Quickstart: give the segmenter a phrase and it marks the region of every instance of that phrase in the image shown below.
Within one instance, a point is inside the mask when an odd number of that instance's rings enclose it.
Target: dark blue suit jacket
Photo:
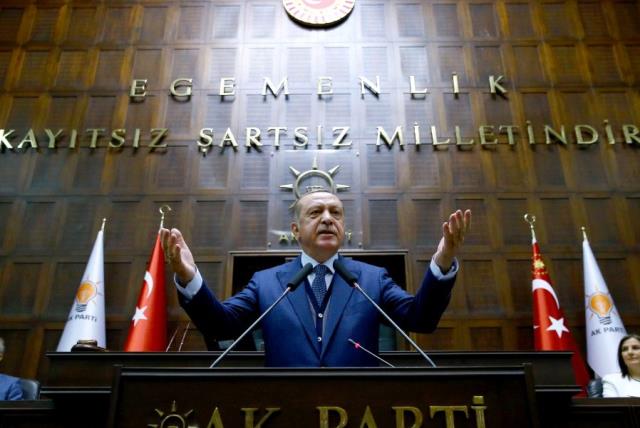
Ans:
[[[19,378],[13,377],[8,375],[0,374],[0,400],[23,400],[23,395],[19,380]]]
[[[377,362],[363,351],[355,349],[348,341],[350,337],[374,353],[378,351],[379,324],[384,319],[371,304],[358,292],[349,286],[339,275],[335,274],[332,283],[331,297],[326,311],[322,350],[318,350],[314,319],[304,286],[299,287],[285,298],[261,323],[265,347],[266,366],[275,367],[338,367],[377,366]],[[284,292],[287,283],[301,268],[301,262],[299,257],[291,262],[256,273],[244,289],[224,302],[219,302],[204,283],[194,298],[188,301],[178,292],[180,303],[204,336],[218,340],[236,338]],[[448,304],[455,279],[438,281],[428,269],[416,297],[409,294],[391,280],[385,269],[342,257],[345,267],[356,276],[360,285],[403,329],[418,332],[433,332]]]

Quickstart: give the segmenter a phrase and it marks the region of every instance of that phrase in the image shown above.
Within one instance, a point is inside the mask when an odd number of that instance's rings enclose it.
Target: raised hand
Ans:
[[[193,256],[186,243],[181,233],[178,229],[174,228],[170,230],[163,228],[160,230],[161,238],[161,243],[166,257],[179,282],[184,285],[193,279],[196,271],[196,266]]]
[[[443,236],[440,241],[436,252],[434,256],[434,260],[443,272],[448,272],[459,249],[463,244],[465,235],[469,230],[471,222],[471,210],[466,210],[463,214],[462,210],[457,210],[449,216],[449,220],[442,224],[442,230]]]

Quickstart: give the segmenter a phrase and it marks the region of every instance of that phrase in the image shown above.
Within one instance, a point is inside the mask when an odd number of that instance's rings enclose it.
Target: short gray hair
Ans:
[[[0,354],[4,354],[5,350],[5,346],[4,341],[2,337],[0,337]]]

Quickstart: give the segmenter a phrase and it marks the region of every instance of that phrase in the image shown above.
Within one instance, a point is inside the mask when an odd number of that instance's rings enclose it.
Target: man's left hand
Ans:
[[[443,223],[442,228],[443,236],[438,245],[437,251],[434,256],[434,260],[444,274],[450,269],[457,252],[464,242],[464,238],[470,227],[471,219],[471,210],[466,210],[463,214],[462,210],[457,210],[449,216],[448,221]]]

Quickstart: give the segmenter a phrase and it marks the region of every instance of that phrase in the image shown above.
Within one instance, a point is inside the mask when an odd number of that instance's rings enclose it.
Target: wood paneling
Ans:
[[[10,350],[28,356],[29,362],[8,356],[4,371],[31,376],[47,374],[47,363],[41,352],[54,349],[102,217],[108,217],[105,236],[108,344],[114,350],[122,346],[158,222],[157,207],[168,202],[173,208],[167,225],[181,228],[195,252],[200,269],[220,298],[231,293],[226,255],[235,250],[298,249],[297,244],[278,239],[289,229],[292,195],[278,187],[296,181],[288,167],[308,171],[316,158],[320,170],[341,166],[334,179],[351,187],[344,193],[349,249],[408,249],[414,290],[440,237],[441,223],[452,209],[472,207],[475,221],[461,256],[462,270],[451,303],[437,332],[418,341],[431,349],[531,349],[530,233],[521,216],[527,211],[538,216],[537,236],[570,326],[584,348],[584,321],[580,225],[586,227],[596,256],[629,331],[640,323],[636,308],[640,298],[639,145],[625,143],[622,125],[638,125],[640,70],[640,9],[635,1],[451,1],[362,0],[347,20],[329,29],[309,30],[290,21],[278,0],[255,2],[151,0],[93,1],[6,0],[0,10],[0,128],[16,130],[9,140],[16,148],[32,128],[40,149],[2,149],[0,156],[0,322]],[[172,292],[169,298],[170,330],[180,337],[188,321]],[[180,77],[193,78],[193,96],[181,100],[170,95],[169,84]],[[264,76],[276,83],[288,76],[290,95],[261,96]],[[599,143],[577,147],[574,126],[591,125],[599,134]],[[378,125],[391,135],[396,126],[403,126],[404,145],[376,145]],[[433,148],[430,126],[436,126],[439,140],[472,139],[474,146]],[[165,148],[149,151],[150,128],[169,128]],[[131,79],[148,79],[147,97],[133,102],[128,95]],[[214,149],[202,154],[195,145],[201,128],[212,128]],[[479,147],[479,126],[493,125],[499,145]],[[350,147],[331,148],[335,126],[348,126]],[[360,93],[359,76],[381,81],[381,94]],[[247,126],[261,129],[261,149],[244,146]],[[222,77],[236,77],[235,96],[221,98],[218,93]],[[332,76],[333,95],[319,97],[316,93],[318,76]],[[126,142],[121,149],[107,148],[112,130],[126,128]],[[544,125],[566,133],[567,143],[546,143]],[[504,96],[490,95],[489,78],[503,75]],[[294,146],[294,128],[307,126],[308,147]],[[191,325],[184,349],[205,349]],[[49,149],[45,129],[62,130],[56,149]],[[239,147],[217,147],[229,127]],[[514,125],[515,144],[510,147],[502,125]],[[409,76],[428,94],[409,95]],[[99,128],[98,148],[89,149],[92,128]],[[414,146],[414,123],[420,126],[421,147]],[[78,131],[76,149],[68,149],[72,129]],[[136,128],[141,133],[141,148],[132,148]],[[453,94],[453,72],[459,76],[460,93]],[[278,147],[271,127],[283,127]]]

